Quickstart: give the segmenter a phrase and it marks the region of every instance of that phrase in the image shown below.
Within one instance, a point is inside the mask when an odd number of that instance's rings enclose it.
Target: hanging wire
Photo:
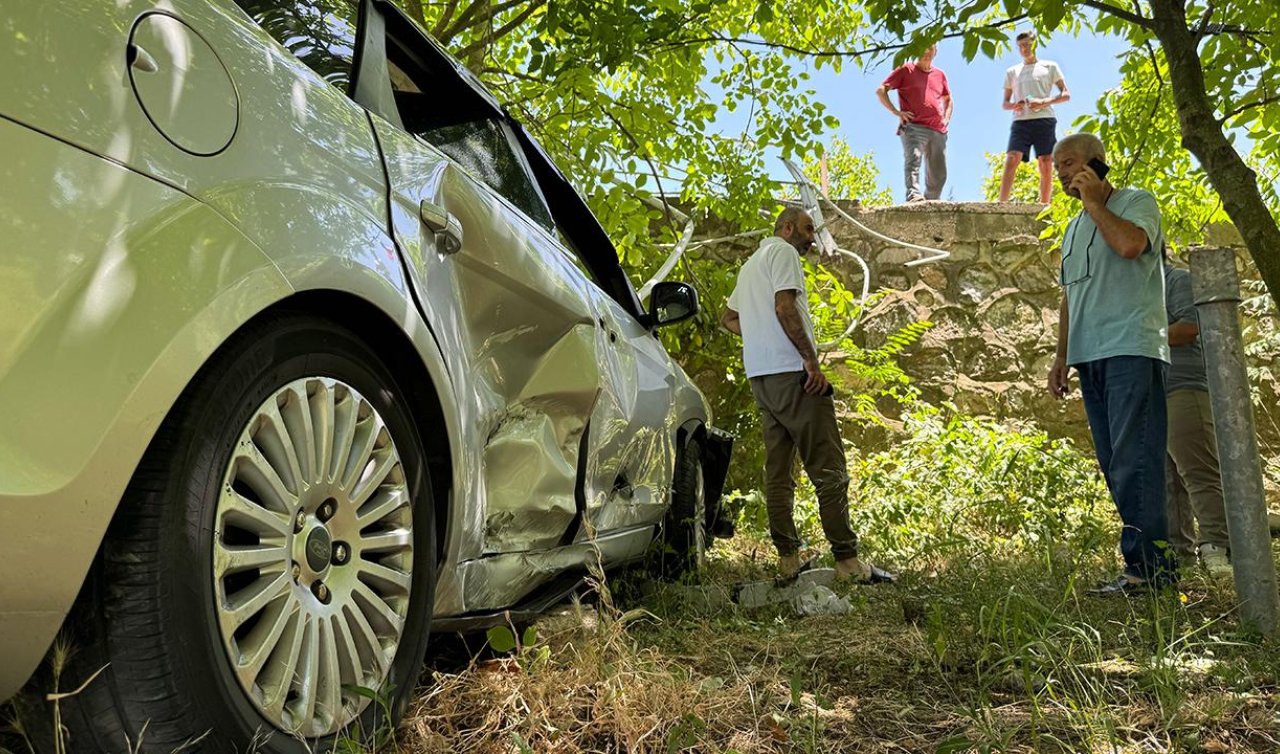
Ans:
[[[860,322],[863,307],[870,296],[870,269],[863,257],[838,245],[826,222],[821,206],[824,201],[836,214],[867,235],[895,246],[921,252],[928,255],[905,263],[908,268],[944,260],[950,256],[950,251],[914,244],[890,237],[867,226],[842,209],[806,175],[802,169],[791,160],[783,159],[783,163],[791,174],[798,189],[802,207],[815,222],[815,242],[820,254],[827,256],[844,256],[855,261],[862,272],[861,294],[854,305],[860,315],[851,317],[848,325],[838,338],[816,344],[820,350],[829,351],[851,336]],[[765,235],[767,230],[758,230],[692,242],[696,224],[691,217],[668,203],[665,196],[645,198],[647,204],[670,213],[685,224],[681,237],[672,247],[671,252],[656,273],[638,290],[642,299],[648,296],[655,285],[665,279],[688,250],[712,244]]]

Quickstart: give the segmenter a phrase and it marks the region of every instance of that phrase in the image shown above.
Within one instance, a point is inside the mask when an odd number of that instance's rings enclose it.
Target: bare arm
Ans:
[[[1085,206],[1107,244],[1125,259],[1136,259],[1148,248],[1149,242],[1146,233],[1141,227],[1118,216],[1101,203]]]
[[[914,114],[907,111],[901,111],[894,106],[888,94],[889,89],[886,85],[882,85],[876,89],[877,96],[882,105],[903,123],[909,122],[914,119]]]
[[[1004,87],[1004,98],[1002,106],[1004,110],[1013,111],[1021,113],[1026,108],[1026,104],[1023,102],[1012,102],[1012,89],[1009,87]]]
[[[726,307],[721,318],[721,324],[729,331],[740,336],[742,335],[740,317],[737,311],[730,308]]]
[[[816,362],[816,352],[804,326],[802,317],[796,303],[797,291],[793,290],[783,290],[775,293],[775,312],[779,322],[788,338],[806,363],[812,361]]]
[[[1194,343],[1198,336],[1199,329],[1197,324],[1193,322],[1179,321],[1168,325],[1168,342],[1171,347],[1176,347],[1188,345]]]
[[[1136,259],[1151,245],[1145,231],[1139,226],[1120,217],[1110,210],[1106,205],[1112,191],[1091,169],[1086,168],[1079,171],[1071,180],[1071,187],[1077,191],[1085,210],[1090,216],[1106,243],[1120,256],[1127,259]]]
[[[783,290],[775,293],[775,313],[783,330],[802,358],[806,375],[804,390],[810,394],[821,395],[829,388],[829,382],[821,371],[814,346],[804,326],[803,318],[796,304],[797,290]]]
[[[1055,96],[1031,100],[1029,104],[1031,105],[1033,110],[1039,110],[1049,106],[1065,103],[1070,100],[1070,94],[1066,86],[1064,79],[1060,79],[1055,83],[1059,90],[1059,94]]]
[[[1072,98],[1066,84],[1065,79],[1060,79],[1055,83],[1059,90],[1059,94],[1048,104],[1061,104],[1067,102]]]
[[[1058,336],[1055,359],[1048,377],[1048,390],[1054,398],[1064,398],[1069,389],[1069,369],[1066,363],[1066,358],[1069,327],[1069,315],[1067,299],[1064,291],[1059,313]]]
[[[943,124],[948,125],[952,117],[953,107],[953,98],[949,95],[941,98],[941,103],[943,107],[942,116]]]

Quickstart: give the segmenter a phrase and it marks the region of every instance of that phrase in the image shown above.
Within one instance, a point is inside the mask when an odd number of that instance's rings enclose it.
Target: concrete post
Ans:
[[[1234,249],[1197,249],[1190,254],[1193,291],[1198,314],[1216,434],[1236,590],[1240,600],[1242,623],[1248,628],[1269,636],[1275,634],[1280,606],[1275,565],[1272,555],[1258,444],[1238,311],[1241,300]]]

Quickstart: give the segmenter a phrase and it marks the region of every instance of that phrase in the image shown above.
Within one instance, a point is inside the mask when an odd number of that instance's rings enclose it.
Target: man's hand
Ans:
[[[1012,108],[1014,112],[1020,115],[1024,114],[1027,109],[1028,101],[1024,99],[1014,103]]]
[[[1033,112],[1037,112],[1048,106],[1048,99],[1040,98],[1032,98],[1027,100],[1027,105]]]
[[[911,122],[915,119],[915,114],[910,111],[900,110],[895,113],[899,119],[901,124],[905,125]]]
[[[1106,200],[1107,189],[1105,184],[1090,167],[1084,167],[1072,178],[1069,188],[1074,190],[1081,200],[1086,211],[1102,206]]]
[[[1048,388],[1051,395],[1056,399],[1063,399],[1070,390],[1069,381],[1069,369],[1064,358],[1058,356],[1055,360],[1049,372],[1048,379]]]
[[[814,395],[823,395],[827,390],[830,383],[822,372],[819,364],[816,359],[807,359],[804,363],[804,369],[806,373],[806,380],[804,385],[804,389],[806,393]]]
[[[730,308],[726,307],[722,315],[721,324],[730,332],[742,336],[740,316],[738,312]]]

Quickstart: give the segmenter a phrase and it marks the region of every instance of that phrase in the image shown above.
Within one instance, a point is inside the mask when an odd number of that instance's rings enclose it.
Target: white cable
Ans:
[[[672,251],[658,270],[639,290],[639,296],[642,301],[648,297],[655,285],[665,280],[686,250],[695,230],[695,223],[689,216],[667,203],[664,197],[660,202],[656,197],[650,196],[644,200],[647,204],[675,215],[678,219],[685,222],[685,226],[680,238],[673,247]]]
[[[862,269],[862,292],[855,305],[860,313],[870,294],[870,270],[862,256],[838,246],[825,221],[819,201],[820,192],[804,173],[802,169],[791,161],[784,159],[784,163],[794,178],[799,190],[802,206],[814,222],[816,230],[815,244],[822,255],[833,256],[839,254],[855,260]],[[860,316],[850,317],[849,323],[841,335],[832,340],[818,343],[817,348],[824,351],[832,350],[841,342],[850,337],[860,322]]]
[[[854,218],[829,199],[827,200],[839,215],[868,234],[876,238],[896,245],[905,248],[933,254],[933,256],[907,261],[904,266],[912,267],[943,260],[951,256],[949,251],[913,244],[889,237],[870,228]]]
[[[932,255],[906,262],[904,266],[913,267],[946,259],[951,255],[948,251],[914,244],[895,239],[870,228],[843,210],[813,183],[801,169],[790,160],[784,159],[784,164],[792,175],[799,190],[802,206],[814,221],[816,232],[815,244],[821,254],[829,256],[840,255],[853,259],[862,270],[862,292],[855,305],[860,312],[870,295],[870,268],[860,255],[838,246],[823,215],[820,200],[824,200],[844,219],[874,238],[899,246]],[[663,200],[650,196],[645,200],[649,205],[673,214],[686,224],[680,238],[672,247],[672,251],[656,273],[638,290],[642,300],[650,294],[654,286],[664,280],[687,250],[716,243],[763,235],[769,231],[759,230],[711,239],[701,239],[695,244],[690,244],[696,227],[693,219]],[[816,344],[820,350],[830,350],[852,335],[861,320],[861,316],[854,316],[839,338]],[[762,216],[769,220],[769,215],[761,209]]]

